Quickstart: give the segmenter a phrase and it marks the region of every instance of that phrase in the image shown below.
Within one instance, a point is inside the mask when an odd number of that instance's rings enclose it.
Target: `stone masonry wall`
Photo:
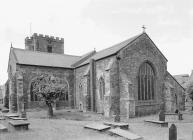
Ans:
[[[95,111],[99,113],[103,113],[105,116],[109,116],[110,115],[111,101],[111,97],[110,99],[111,94],[110,89],[110,69],[108,68],[109,64],[109,63],[113,63],[110,61],[114,61],[114,57],[108,57],[108,58],[100,60],[95,62],[95,85],[96,83],[95,90]],[[75,86],[76,92],[76,108],[80,109],[80,104],[83,104],[83,111],[89,110],[87,107],[89,103],[90,97],[89,99],[90,90],[88,90],[90,87],[88,80],[90,80],[90,76],[89,74],[90,68],[90,64],[86,64],[88,65],[82,66],[80,67],[75,69],[75,73],[76,77],[75,76],[76,82],[76,88]],[[99,79],[102,78],[103,78],[105,83],[105,92],[103,100],[101,100],[99,93]],[[80,94],[82,94],[80,90],[80,84],[83,85],[83,95]]]
[[[134,110],[129,111],[131,112],[130,116],[138,116],[151,114],[156,112],[159,111],[160,104],[164,101],[163,98],[163,92],[164,76],[166,72],[167,66],[166,64],[167,62],[157,49],[155,47],[151,40],[144,34],[141,36],[131,44],[125,48],[126,49],[121,50],[119,54],[121,58],[120,63],[120,86],[120,94],[122,100],[128,99],[128,98],[133,100],[133,98],[135,102],[132,101],[132,102],[131,106],[135,106]],[[140,65],[147,61],[152,64],[156,76],[155,89],[155,100],[138,101],[138,85],[137,78]],[[128,106],[129,105],[121,101],[120,109],[122,115],[126,115]],[[127,89],[128,82],[132,84],[132,85],[128,87],[131,89]]]
[[[115,113],[112,113],[112,105],[113,103],[111,101],[112,91],[114,87],[111,87],[110,82],[111,84],[111,79],[112,73],[111,69],[113,64],[115,60],[115,56],[113,56],[97,61],[96,62],[96,95],[96,102],[97,110],[95,110],[99,113],[103,113],[105,116],[109,116]],[[101,98],[100,95],[100,89],[99,82],[100,78],[104,79],[104,84],[105,88],[104,97]],[[115,71],[115,72],[117,76],[117,71]]]
[[[180,110],[184,110],[185,108],[185,92],[184,90],[174,78],[168,73],[166,75],[166,81],[170,83],[172,86],[172,88],[170,92],[171,96],[169,96],[165,95],[166,98],[165,99],[166,110],[169,110],[171,112],[175,112],[176,109]],[[169,105],[172,104],[172,106]]]
[[[48,74],[52,74],[57,77],[60,78],[61,78],[66,81],[69,85],[69,93],[68,98],[69,98],[67,106],[66,105],[66,103],[60,105],[64,107],[74,107],[74,79],[73,70],[69,69],[60,68],[46,67],[37,66],[21,65],[17,65],[17,71],[21,73],[22,73],[23,79],[23,88],[24,100],[26,103],[25,109],[26,108],[31,108],[36,107],[45,106],[44,102],[34,103],[30,101],[30,89],[31,81],[38,76],[45,73]]]
[[[90,94],[89,85],[89,74],[90,68],[89,64],[84,66],[83,66],[75,69],[75,98],[76,108],[81,110],[86,111],[90,110],[91,108],[88,107],[90,103],[89,92]],[[80,86],[82,86],[82,91],[79,90],[81,90]]]
[[[4,103],[4,107],[9,108],[9,81],[7,79],[7,82],[5,84],[5,90]]]

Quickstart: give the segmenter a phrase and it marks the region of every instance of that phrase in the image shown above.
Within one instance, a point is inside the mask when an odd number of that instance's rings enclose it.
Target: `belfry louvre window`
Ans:
[[[47,46],[47,51],[48,53],[52,53],[52,46],[50,45]]]
[[[138,78],[138,100],[153,100],[154,98],[154,94],[155,78],[155,74],[151,65],[147,62],[144,63],[140,66]]]

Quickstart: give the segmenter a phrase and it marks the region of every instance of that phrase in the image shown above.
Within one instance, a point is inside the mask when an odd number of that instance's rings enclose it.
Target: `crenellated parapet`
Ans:
[[[53,42],[54,41],[55,42],[59,42],[63,43],[64,42],[64,38],[61,38],[47,35],[40,34],[34,33],[31,37],[27,37],[25,38],[25,42],[32,42],[34,38],[38,38],[51,41]]]
[[[31,37],[26,37],[25,40],[25,48],[26,50],[35,51],[45,52],[54,53],[63,54],[64,52],[64,38],[62,38],[46,35],[34,33]]]

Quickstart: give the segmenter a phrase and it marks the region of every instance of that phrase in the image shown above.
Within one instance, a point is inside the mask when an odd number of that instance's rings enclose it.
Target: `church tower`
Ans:
[[[26,37],[25,40],[25,49],[28,50],[35,51],[46,52],[51,53],[64,54],[64,39],[62,38],[57,37],[55,38],[52,36],[45,35],[45,36],[41,34],[34,33],[31,37]]]

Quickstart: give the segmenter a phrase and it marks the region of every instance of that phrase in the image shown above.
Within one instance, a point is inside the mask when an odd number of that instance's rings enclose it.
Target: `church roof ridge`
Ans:
[[[81,56],[74,55],[66,54],[50,53],[48,52],[35,51],[27,50],[25,49],[12,47],[13,50],[18,50],[32,53],[39,53],[51,55],[57,55],[66,56],[79,57],[80,59]]]
[[[132,37],[121,42],[117,43],[116,44],[106,48],[97,52],[91,57],[89,58],[96,60],[97,60],[113,55],[120,51],[120,50],[126,46],[131,43],[139,37],[144,34],[147,34],[144,32],[142,33],[141,33]],[[77,66],[78,67],[80,67],[81,66],[89,63],[89,59],[86,60],[82,63]]]
[[[180,84],[178,80],[171,74],[169,74],[171,73],[167,71],[168,74],[172,77],[175,82],[176,80],[176,83],[180,86],[182,86],[181,87],[185,92],[185,89],[182,85],[183,84]]]
[[[81,58],[77,56],[68,55],[64,54],[55,54],[40,52],[36,52],[22,49],[18,48],[11,48],[11,50],[16,59],[16,63],[20,64],[29,65],[44,66],[53,67],[70,68],[74,68],[71,65],[77,61]]]
[[[92,51],[86,53],[82,55],[78,61],[71,65],[75,67],[83,62],[93,56],[96,52],[96,50],[92,50]]]
[[[148,35],[146,32],[143,32],[139,34],[132,37],[121,42],[111,46],[111,47],[106,48],[100,51],[95,53],[91,58],[90,56],[90,59],[99,60],[104,58],[107,57],[117,54],[119,51],[125,47],[130,44],[141,36],[144,35],[146,35],[149,39],[154,45],[155,47],[165,59],[167,61],[168,61],[166,57],[163,54],[158,48]],[[81,67],[79,66],[85,65],[89,63],[89,58],[77,66],[75,67]]]

